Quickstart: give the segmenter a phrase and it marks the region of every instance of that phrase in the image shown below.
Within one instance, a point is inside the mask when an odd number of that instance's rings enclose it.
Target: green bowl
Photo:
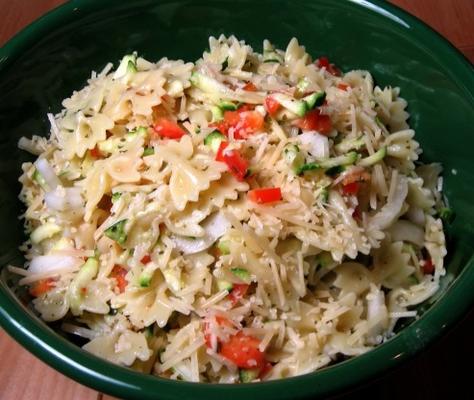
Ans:
[[[392,339],[368,353],[308,375],[278,381],[240,385],[218,385],[178,382],[140,374],[97,358],[64,339],[36,317],[12,294],[5,268],[0,278],[0,323],[8,333],[35,355],[69,377],[103,392],[126,398],[155,399],[221,399],[225,397],[268,400],[322,397],[370,379],[412,356],[445,332],[468,311],[474,300],[474,176],[474,75],[472,65],[445,40],[417,19],[383,1],[350,0],[345,1],[233,0],[176,0],[121,2],[114,1],[76,0],[56,9],[25,29],[0,50],[0,203],[0,220],[3,227],[0,231],[0,265],[23,262],[18,249],[24,232],[17,217],[23,208],[17,198],[20,188],[17,179],[27,155],[17,149],[18,138],[49,131],[46,112],[59,112],[61,100],[83,85],[93,69],[98,71],[109,61],[117,61],[123,54],[136,50],[150,60],[156,60],[163,56],[191,61],[199,57],[206,46],[208,36],[233,33],[258,49],[264,37],[284,47],[292,36],[297,36],[313,56],[326,55],[343,69],[366,69],[372,72],[378,84],[399,86],[403,97],[409,101],[410,122],[424,150],[424,162],[439,161],[444,165],[445,192],[458,217],[448,229],[447,273],[437,296],[422,306],[423,316],[405,327]]]

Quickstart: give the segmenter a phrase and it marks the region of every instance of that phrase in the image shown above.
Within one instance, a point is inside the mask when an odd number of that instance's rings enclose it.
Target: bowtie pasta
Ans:
[[[63,101],[61,113],[49,116],[50,137],[21,138],[19,146],[37,156],[36,161],[23,164],[21,200],[26,204],[24,219],[28,239],[22,247],[27,260],[24,268],[10,266],[10,270],[20,275],[19,286],[28,288],[32,305],[44,321],[57,321],[64,334],[85,339],[84,349],[108,360],[147,373],[186,381],[227,383],[277,379],[311,372],[346,356],[360,355],[392,337],[398,320],[417,316],[416,306],[438,291],[446,249],[441,217],[449,217],[450,210],[442,203],[440,164],[423,165],[417,160],[421,151],[407,122],[406,101],[399,96],[399,88],[377,87],[369,71],[355,70],[344,73],[324,56],[314,60],[294,38],[283,52],[264,40],[262,55],[235,37],[209,38],[209,49],[195,63],[163,59],[153,64],[134,53],[124,57],[114,71],[111,63],[88,80],[86,86]]]

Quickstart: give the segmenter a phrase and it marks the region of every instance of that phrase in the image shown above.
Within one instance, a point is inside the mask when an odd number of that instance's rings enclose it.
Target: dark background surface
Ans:
[[[445,337],[432,345],[429,349],[394,371],[388,373],[377,381],[355,389],[350,393],[333,399],[379,398],[384,399],[439,399],[450,398],[465,399],[474,398],[472,386],[474,368],[473,364],[474,354],[474,310]],[[87,400],[111,398],[84,387],[56,372],[28,353],[0,330],[0,399],[46,399],[50,400],[69,399]],[[470,60],[474,62],[474,0],[395,0],[391,1],[413,13],[429,24],[453,42]],[[0,45],[4,44],[11,36],[27,24],[57,5],[61,4],[63,0],[0,0],[2,15],[0,23]]]

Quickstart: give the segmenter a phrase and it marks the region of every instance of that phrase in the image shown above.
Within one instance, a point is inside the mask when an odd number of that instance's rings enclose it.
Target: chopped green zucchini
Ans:
[[[340,156],[332,158],[321,160],[317,162],[312,162],[304,164],[297,169],[297,174],[300,175],[305,172],[320,169],[325,169],[329,170],[336,167],[353,164],[357,159],[359,155],[355,152],[350,152],[350,153]]]
[[[127,72],[130,73],[136,73],[137,71],[136,63],[131,60],[129,60],[127,66]]]
[[[248,168],[244,176],[245,179],[250,177],[253,176],[255,171],[251,168]]]
[[[316,258],[317,268],[325,268],[329,266],[333,261],[332,257],[330,253],[325,251],[320,253],[319,253]]]
[[[220,101],[218,104],[218,106],[221,110],[226,111],[233,111],[237,110],[239,105],[230,101]]]
[[[448,224],[452,223],[455,217],[455,214],[453,210],[448,207],[442,207],[437,210],[437,214],[440,219],[446,224]]]
[[[88,283],[92,281],[98,272],[99,264],[97,259],[91,257],[83,264],[81,268],[76,275],[69,285],[68,294],[69,301],[70,305],[70,309],[73,315],[77,316],[82,314],[82,309],[81,311],[80,306],[87,292],[85,290]]]
[[[44,178],[41,174],[36,168],[32,176],[32,178],[43,190],[48,191],[49,189],[49,187],[46,182]]]
[[[363,158],[356,164],[362,167],[368,167],[373,165],[377,163],[383,159],[386,155],[387,153],[387,149],[386,147],[382,147],[376,152],[370,156]]]
[[[132,74],[137,72],[136,59],[137,61],[137,53],[134,53],[129,55],[125,55],[122,59],[119,65],[119,66],[115,72],[113,78],[116,79],[121,78],[125,76],[129,73],[133,73]]]
[[[217,246],[221,254],[226,255],[230,254],[230,249],[229,244],[230,246],[230,241],[228,240],[222,240],[222,239],[218,241]]]
[[[309,162],[311,163],[306,163],[297,168],[295,172],[297,175],[301,175],[306,172],[309,171],[317,170],[322,168],[320,164],[313,162]]]
[[[330,158],[323,160],[319,161],[320,168],[329,169],[336,166],[346,165],[350,165],[355,163],[356,162],[358,158],[358,154],[355,152],[350,152],[350,153],[332,158]]]
[[[411,253],[411,252],[415,250],[414,249],[413,245],[410,243],[403,243],[402,247],[402,251],[404,252]]]
[[[226,138],[223,134],[218,131],[213,131],[205,137],[204,142],[205,145],[211,148],[211,150],[215,153],[217,153],[219,149],[221,142],[226,140]]]
[[[205,75],[198,72],[193,72],[190,78],[190,81],[192,85],[209,94],[215,97],[221,95],[219,94],[227,93],[229,89],[225,85],[218,81],[210,77]]]
[[[148,128],[143,126],[140,126],[136,128],[127,133],[127,139],[128,137],[131,141],[134,137],[139,136],[146,138],[148,137]]]
[[[220,107],[216,106],[212,106],[211,108],[212,118],[212,122],[216,122],[222,120],[223,118],[223,111]]]
[[[323,187],[320,192],[319,197],[320,198],[322,203],[325,204],[328,202],[329,195],[329,191],[327,187]]]
[[[125,226],[128,220],[124,218],[124,220],[119,221],[112,225],[104,231],[104,234],[111,239],[114,240],[121,245],[125,243],[127,239],[127,235],[125,231]]]
[[[233,288],[233,284],[225,280],[217,280],[217,286],[219,291],[226,290],[230,292]]]
[[[275,49],[271,43],[267,40],[264,40],[263,47],[263,62],[265,63],[272,62],[283,63],[283,59],[281,55],[277,53]]]
[[[351,150],[358,150],[362,147],[365,146],[365,142],[362,136],[361,138],[356,138],[344,140],[337,144],[335,146],[336,151],[340,153],[346,153]]]
[[[146,147],[143,152],[143,157],[150,156],[150,155],[154,155],[154,148],[152,147]]]
[[[237,277],[242,280],[247,282],[251,280],[250,274],[248,270],[243,268],[238,267],[236,268],[231,268],[231,272]]]
[[[119,138],[113,138],[113,137],[106,140],[98,142],[97,145],[98,150],[102,153],[105,153],[110,154],[117,150],[119,147],[120,143],[121,143]]]
[[[149,339],[153,337],[153,325],[150,325],[145,328],[143,332],[146,338]]]
[[[289,145],[285,146],[283,154],[284,154],[285,159],[288,164],[292,168],[295,173],[298,173],[298,169],[304,164],[304,157],[298,146],[294,144],[287,144]]]
[[[112,194],[111,199],[112,203],[114,203],[121,197],[122,193],[120,192],[116,192]]]
[[[330,177],[333,177],[341,173],[345,170],[345,167],[341,165],[340,165],[327,169],[325,172],[325,174]]]
[[[167,269],[162,270],[163,275],[168,286],[171,290],[176,291],[174,292],[180,291],[183,286],[183,282],[181,278],[181,273],[179,269],[169,268],[165,268]]]
[[[133,130],[124,135],[124,137],[111,137],[103,141],[97,142],[97,147],[101,153],[111,154],[115,152],[119,149],[123,148],[125,143],[129,143],[135,140],[139,136],[146,138],[148,134],[147,128],[140,127],[135,130]]]
[[[320,92],[313,93],[307,96],[302,99],[306,104],[307,108],[307,110],[311,110],[316,107],[321,106],[324,102],[326,97],[326,93],[324,91]]]
[[[239,372],[239,377],[241,382],[244,383],[248,383],[253,381],[258,378],[258,377],[260,373],[260,369],[258,368],[253,368],[251,369],[240,369]]]
[[[298,82],[296,86],[296,90],[297,94],[301,96],[304,94],[310,83],[306,78],[301,78]]]
[[[302,100],[297,100],[291,97],[281,93],[272,94],[273,99],[279,103],[285,108],[298,116],[302,117],[308,112],[308,107],[306,102]]]
[[[152,277],[150,274],[143,272],[139,277],[139,283],[140,287],[144,288],[149,287],[152,279]]]
[[[61,227],[53,223],[45,223],[36,228],[31,234],[30,237],[31,241],[36,244],[39,243],[44,240],[50,238],[61,231]]]
[[[385,126],[383,122],[382,122],[378,116],[375,116],[375,121],[377,124],[378,125],[381,127],[385,128]]]

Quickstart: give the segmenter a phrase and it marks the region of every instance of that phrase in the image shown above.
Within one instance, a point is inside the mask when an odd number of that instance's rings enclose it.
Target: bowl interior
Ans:
[[[378,85],[400,86],[402,95],[409,103],[410,122],[424,151],[422,158],[425,162],[441,161],[444,168],[444,191],[457,216],[448,230],[447,274],[435,305],[432,300],[422,307],[427,310],[421,320],[414,322],[389,342],[367,354],[311,375],[279,382],[233,387],[218,387],[171,382],[138,374],[109,364],[85,353],[62,339],[31,315],[10,294],[7,274],[2,274],[0,290],[0,322],[25,346],[70,376],[104,391],[123,396],[140,394],[140,398],[152,398],[158,389],[163,399],[202,395],[208,398],[219,398],[229,392],[275,399],[287,398],[293,386],[302,397],[312,394],[324,394],[358,381],[394,364],[397,357],[413,354],[442,331],[468,308],[474,297],[473,276],[474,168],[472,160],[474,113],[474,77],[472,66],[449,45],[415,19],[382,2],[318,0],[314,1],[236,0],[232,1],[208,0],[187,1],[183,0],[123,2],[82,0],[71,2],[40,20],[0,50],[0,220],[3,227],[0,231],[0,266],[23,261],[18,249],[24,237],[22,226],[17,217],[23,210],[17,198],[20,188],[17,179],[21,172],[21,163],[32,158],[16,148],[19,137],[50,132],[45,113],[61,111],[61,100],[84,85],[92,70],[100,71],[108,61],[116,62],[125,54],[135,50],[147,59],[156,60],[164,56],[192,61],[201,56],[210,35],[234,34],[260,51],[263,39],[268,38],[282,49],[294,35],[315,58],[324,54],[344,70],[365,69],[371,71]]]

